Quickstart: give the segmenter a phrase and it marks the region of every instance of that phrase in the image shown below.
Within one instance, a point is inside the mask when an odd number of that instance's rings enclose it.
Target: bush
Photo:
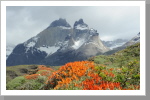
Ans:
[[[43,83],[39,82],[36,80],[29,80],[27,81],[19,87],[16,88],[19,90],[38,90],[42,87]]]
[[[19,76],[21,77],[17,77],[6,84],[6,89],[9,90],[17,90],[18,86],[19,87],[27,81],[25,80],[24,76]]]
[[[19,76],[21,77],[17,77],[11,81],[7,83],[6,88],[8,90],[38,90],[43,89],[44,84],[45,86],[44,82],[46,81],[47,77],[45,76],[39,76],[35,79],[36,78],[30,79],[26,79],[25,76]]]

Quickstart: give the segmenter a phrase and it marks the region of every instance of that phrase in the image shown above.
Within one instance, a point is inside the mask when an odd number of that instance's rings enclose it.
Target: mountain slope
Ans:
[[[117,40],[109,41],[104,41],[103,39],[102,43],[111,49],[113,49],[121,46],[127,42],[129,41],[125,39],[115,39]]]
[[[140,31],[138,34],[129,41],[122,46],[126,46],[124,47],[130,46],[136,44],[136,43],[140,42]]]
[[[83,19],[79,19],[81,20],[75,22],[73,30],[73,35],[67,36],[63,45],[58,51],[50,56],[49,56],[40,63],[40,64],[53,65],[55,66],[62,65],[68,62],[76,61],[85,60],[92,56],[94,56],[98,54],[101,54],[109,50],[108,48],[104,46],[99,38],[98,39],[99,35],[94,29],[89,29],[87,23],[86,25],[83,21]]]
[[[110,55],[118,51],[125,49],[125,48],[135,44],[138,43],[140,43],[140,31],[137,35],[130,40],[126,42],[126,43],[119,47],[115,48],[113,48],[113,49],[109,51],[104,53],[104,55]]]
[[[97,64],[103,64],[110,67],[121,67],[128,64],[130,61],[135,61],[133,60],[140,61],[140,43],[136,43],[136,44],[129,46],[127,48],[117,52],[111,55],[101,55],[89,58],[89,61],[93,61]]]
[[[7,44],[6,49],[6,60],[8,57],[12,52],[15,46],[14,44]]]

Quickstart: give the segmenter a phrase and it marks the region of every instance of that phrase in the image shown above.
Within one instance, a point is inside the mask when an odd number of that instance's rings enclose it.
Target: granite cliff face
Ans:
[[[85,60],[90,57],[99,54],[101,54],[109,50],[106,46],[105,47],[99,38],[99,34],[95,29],[89,28],[87,24],[81,19],[80,20],[75,22],[73,28],[69,25],[65,19],[61,19],[57,20],[56,20],[51,23],[47,28],[35,36],[21,44],[18,44],[8,58],[6,62],[7,62],[7,66],[17,65],[28,64],[35,64],[56,65],[60,65],[73,61]]]

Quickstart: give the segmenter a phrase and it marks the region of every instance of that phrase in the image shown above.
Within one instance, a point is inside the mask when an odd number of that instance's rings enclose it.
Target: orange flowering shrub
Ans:
[[[86,79],[86,80],[82,82],[84,88],[82,89],[85,90],[113,90],[118,89],[116,90],[120,89],[119,90],[123,88],[121,87],[119,82],[110,82],[97,79],[91,78],[93,79]]]
[[[132,67],[132,63],[134,64],[136,62],[134,62],[130,63],[129,67],[124,67],[120,68],[116,67],[117,68],[111,68],[101,64],[94,64],[93,62],[89,61],[75,61],[77,62],[72,62],[68,63],[63,66],[62,66],[57,70],[55,71],[51,68],[49,68],[43,65],[39,65],[38,68],[38,70],[36,74],[28,75],[25,76],[26,79],[37,79],[39,75],[40,76],[46,76],[44,85],[43,89],[49,90],[47,89],[64,90],[140,90],[139,79],[140,76],[139,69],[134,69],[137,67]]]
[[[96,74],[96,70],[93,62],[85,61],[74,62],[68,63],[65,65],[59,68],[60,69],[52,73],[52,75],[48,77],[48,80],[46,81],[47,87],[44,88],[48,89],[50,88],[59,89],[75,89],[92,90],[104,90],[108,89],[111,90],[118,89],[122,89],[119,82],[112,82],[104,81],[102,77],[101,78],[97,72]],[[108,72],[105,70],[102,71],[105,73],[109,76],[114,77],[114,74],[112,72]],[[114,70],[111,67],[110,71]],[[107,66],[102,66],[105,67]],[[83,78],[84,76],[84,80]]]
[[[25,78],[29,80],[32,79],[37,79],[39,75],[40,76],[48,76],[53,72],[51,71],[55,71],[51,68],[49,68],[44,65],[39,65],[38,68],[38,72],[37,70],[36,74],[29,75],[25,75]]]
[[[38,70],[36,74],[40,74],[42,76],[47,76],[47,77],[51,75],[52,71],[53,72],[55,71],[51,68],[47,67],[44,65],[39,65],[38,68]]]
[[[33,79],[37,79],[39,75],[40,74],[34,74],[30,75],[26,75],[25,78],[29,80]]]
[[[128,64],[121,67],[122,68],[115,67],[117,68],[112,68],[106,67],[102,65],[97,65],[95,68],[100,77],[102,77],[103,81],[114,82],[119,82],[121,87],[122,87],[122,89],[138,90],[140,89],[140,77],[139,62],[135,60],[136,61],[132,61],[128,63]]]
[[[53,71],[55,71],[51,68],[49,68],[44,65],[39,65],[38,67],[38,71],[42,70]]]
[[[93,62],[85,61],[81,61],[77,62],[71,62],[66,64],[58,69],[57,71],[53,72],[51,76],[49,76],[47,82],[46,80],[46,84],[50,84],[51,85],[52,83],[56,83],[54,84],[58,86],[54,86],[54,85],[50,87],[55,87],[55,89],[60,89],[64,88],[63,89],[68,87],[71,82],[73,82],[73,80],[78,80],[83,76],[87,76],[89,70],[95,69],[94,68],[94,64]]]

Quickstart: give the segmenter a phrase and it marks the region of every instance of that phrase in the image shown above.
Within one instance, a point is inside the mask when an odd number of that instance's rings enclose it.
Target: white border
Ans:
[[[1,1],[1,95],[42,95],[145,95],[145,67],[146,69],[145,62],[145,1]],[[140,68],[140,76],[141,74],[140,82],[140,86],[141,86],[140,90],[48,90],[50,91],[46,90],[6,90],[6,6],[140,6],[140,40],[141,38],[140,47],[140,66],[143,68]]]

